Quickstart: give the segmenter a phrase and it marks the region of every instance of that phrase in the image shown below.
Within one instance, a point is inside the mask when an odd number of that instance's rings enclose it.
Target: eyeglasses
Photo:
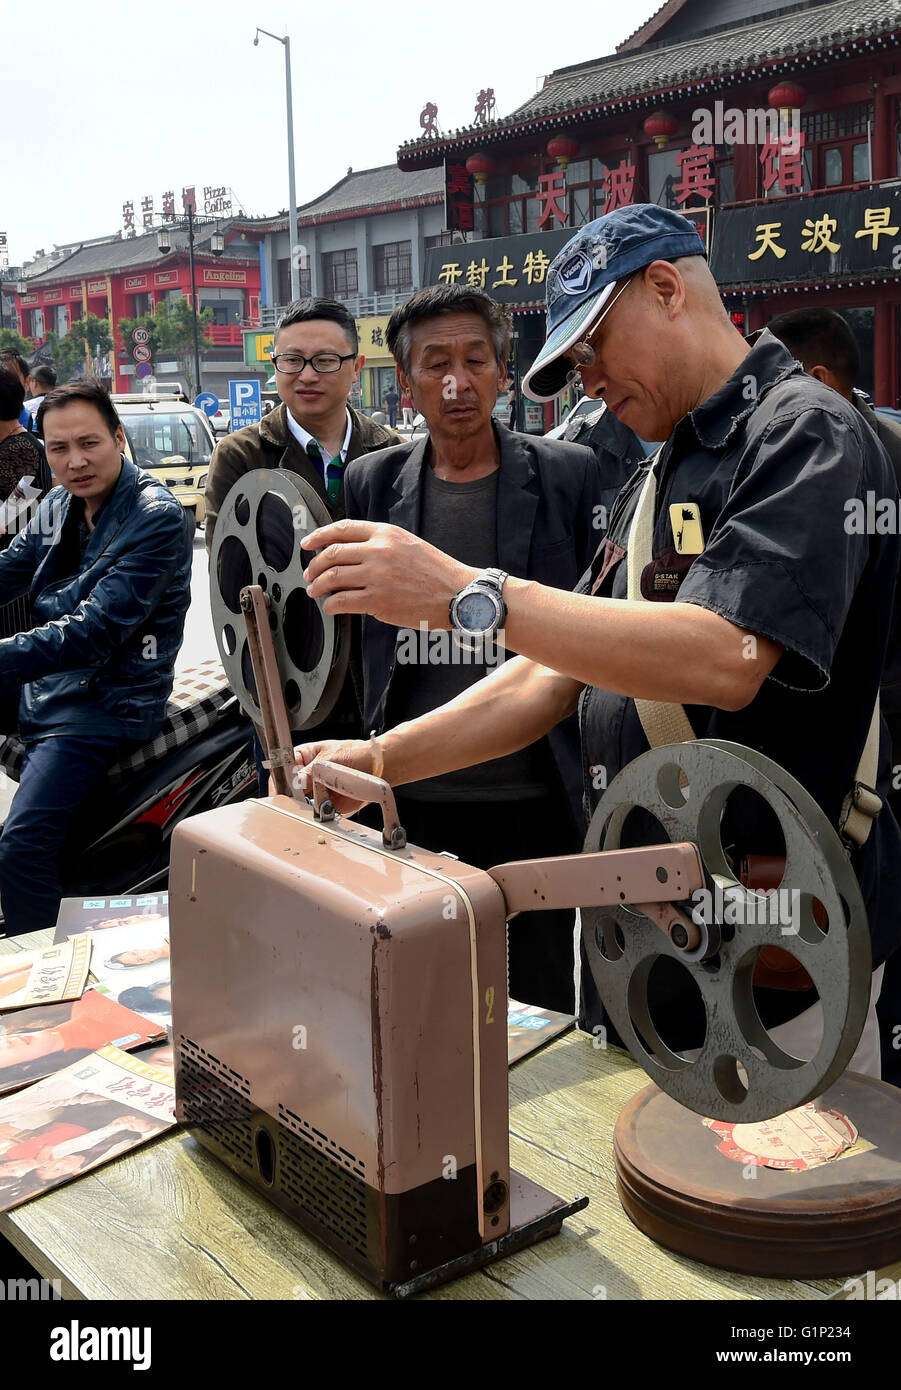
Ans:
[[[591,339],[606,316],[632,280],[633,276],[629,276],[608,302],[585,338],[573,344],[568,351],[567,355],[573,364],[573,371],[572,376],[576,376],[578,367],[590,367],[596,364],[597,355]]]
[[[296,375],[303,371],[307,364],[311,365],[316,372],[322,374],[334,373],[340,370],[344,362],[355,359],[356,352],[343,355],[333,352],[321,352],[309,358],[293,352],[276,354],[271,357],[275,370],[284,375]]]

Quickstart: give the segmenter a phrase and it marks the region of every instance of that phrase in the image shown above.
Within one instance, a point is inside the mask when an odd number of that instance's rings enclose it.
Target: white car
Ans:
[[[562,439],[568,426],[572,421],[586,417],[595,413],[599,415],[607,408],[602,401],[587,396],[583,396],[570,410],[560,423],[547,432],[545,437],[552,439]]]
[[[215,435],[218,436],[228,433],[230,428],[230,406],[229,401],[219,398],[219,409],[210,417],[210,423]]]

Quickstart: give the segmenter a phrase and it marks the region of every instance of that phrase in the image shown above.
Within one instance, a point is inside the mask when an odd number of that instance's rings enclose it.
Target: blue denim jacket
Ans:
[[[94,732],[141,740],[155,736],[163,722],[189,601],[192,551],[187,521],[181,503],[150,474],[123,458],[119,480],[98,518],[77,571],[59,580],[56,563],[63,525],[73,498],[62,486],[50,490],[35,515],[0,556],[0,603],[30,593],[34,629],[0,641],[0,680],[23,685],[19,711],[20,734],[26,739],[54,734]]]

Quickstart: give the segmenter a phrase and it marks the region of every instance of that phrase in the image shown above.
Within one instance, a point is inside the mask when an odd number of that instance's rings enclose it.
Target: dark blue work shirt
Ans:
[[[882,445],[852,405],[807,374],[774,336],[765,331],[725,385],[677,424],[659,462],[652,561],[642,576],[642,596],[653,601],[692,602],[724,617],[744,632],[769,637],[785,649],[749,706],[734,713],[710,707],[686,707],[696,737],[729,740],[762,751],[801,782],[837,827],[842,801],[853,784],[879,685],[888,636],[899,555],[898,534],[858,534],[849,523],[849,500],[898,499],[894,473]],[[901,941],[901,832],[885,805],[863,849],[851,855],[868,912],[875,965],[891,953]],[[632,699],[586,686],[579,709],[584,766],[604,766],[608,780],[649,747]],[[629,528],[646,470],[642,469],[624,488],[611,518],[607,544],[579,585],[577,591],[624,599]],[[704,550],[699,556],[676,555],[669,508],[673,503],[696,503],[703,524]],[[884,801],[891,787],[890,740],[883,720],[877,787]],[[766,854],[780,851],[765,816],[756,825],[749,806],[751,830],[760,840],[743,848]],[[795,993],[777,1005],[770,1024],[797,1013],[802,997]],[[589,815],[603,794],[586,775],[585,788]],[[670,660],[685,660],[673,648]]]

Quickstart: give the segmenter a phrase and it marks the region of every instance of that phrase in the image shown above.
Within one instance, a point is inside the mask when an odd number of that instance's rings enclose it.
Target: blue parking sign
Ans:
[[[262,417],[261,387],[258,380],[229,380],[230,416],[230,430],[234,431],[249,425],[259,423]]]

